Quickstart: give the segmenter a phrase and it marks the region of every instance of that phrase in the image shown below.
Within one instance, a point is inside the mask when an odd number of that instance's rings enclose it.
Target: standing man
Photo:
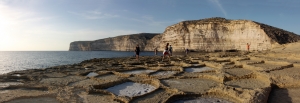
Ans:
[[[170,56],[168,46],[169,48],[169,43],[167,43],[165,47],[163,52],[163,56],[162,61],[164,60],[165,56],[168,56],[170,62]]]
[[[187,47],[185,50],[186,55],[187,55],[189,51]]]
[[[249,53],[250,45],[252,44],[247,43],[247,50]]]
[[[154,50],[156,56],[157,54],[157,50],[158,52],[157,48],[157,46]]]
[[[139,62],[139,57],[140,49],[139,45],[137,45],[135,50],[136,58]]]
[[[168,47],[170,54],[171,57],[172,55],[172,47],[173,46],[169,45],[169,49]]]

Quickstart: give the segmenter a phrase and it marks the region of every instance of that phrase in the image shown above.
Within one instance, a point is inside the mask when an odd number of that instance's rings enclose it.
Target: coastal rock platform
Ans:
[[[283,49],[279,47],[277,51],[251,52],[252,53],[240,52],[192,53],[185,55],[173,55],[170,60],[166,59],[163,62],[161,56],[142,56],[138,62],[134,57],[114,58],[98,58],[87,60],[77,64],[58,66],[42,69],[36,69],[12,72],[0,76],[0,102],[11,103],[35,103],[39,102],[48,103],[176,103],[199,102],[245,103],[275,103],[300,102],[300,59],[300,55],[295,52],[278,52]]]

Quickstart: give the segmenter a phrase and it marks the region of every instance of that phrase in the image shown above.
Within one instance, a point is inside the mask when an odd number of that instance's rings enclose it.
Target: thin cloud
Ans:
[[[85,40],[92,41],[97,39],[110,38],[108,37],[113,37],[121,35],[125,35],[139,33],[142,31],[128,30],[117,29],[113,30],[99,30],[91,29],[85,28],[87,29],[82,29],[71,31],[64,32],[66,31],[59,32],[55,31],[54,31],[48,34],[54,34],[69,35],[65,37],[74,36],[78,38],[65,38],[71,41],[69,42],[76,41],[87,41]],[[81,39],[78,39],[79,38]]]
[[[11,30],[6,28],[13,28],[16,30],[12,31],[14,32],[18,31],[15,29],[26,28],[33,26],[30,24],[35,23],[47,21],[58,17],[50,16],[43,16],[38,13],[39,12],[31,11],[26,9],[14,8],[7,5],[2,2],[0,2],[0,26],[5,28],[7,29],[5,30],[1,30],[1,32],[8,32],[8,30]]]
[[[208,0],[218,7],[225,16],[226,17],[227,17],[227,13],[220,2],[218,1],[220,0]]]
[[[145,24],[149,26],[164,28],[168,26],[174,22],[175,21],[170,21],[164,20],[166,21],[160,21],[156,19],[154,19],[156,18],[150,15],[146,15],[142,16],[134,13],[133,14],[137,16],[133,17],[130,17],[122,16],[123,19],[131,20],[132,21],[141,23]]]
[[[79,16],[84,18],[85,19],[96,19],[111,18],[115,18],[120,16],[118,15],[110,14],[101,12],[99,11],[94,10],[92,11],[78,12],[69,11],[70,14],[71,12],[71,14]]]
[[[135,12],[127,10],[121,10],[119,11],[123,13],[120,14],[124,14],[124,13],[127,15],[122,15],[120,18],[128,20],[135,22],[137,22],[152,26],[158,26],[162,27],[160,26],[166,27],[158,21],[156,20],[155,19],[153,16],[149,15],[141,15]]]

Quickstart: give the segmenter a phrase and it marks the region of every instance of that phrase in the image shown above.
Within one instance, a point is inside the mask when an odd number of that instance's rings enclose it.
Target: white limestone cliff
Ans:
[[[69,50],[72,51],[100,51],[104,50],[121,51],[134,51],[137,44],[138,45],[139,45],[141,50],[145,50],[144,49],[151,38],[159,34],[156,33],[142,33],[138,34],[124,35],[120,36],[101,39],[93,41],[81,41],[71,42]]]
[[[251,44],[250,45],[250,51],[255,50],[259,51],[264,50],[268,50],[276,45],[300,41],[300,36],[296,34],[274,27],[264,24],[248,20],[229,20],[222,18],[216,17],[218,18],[211,18],[199,20],[188,21],[184,21],[170,26],[166,28],[163,34],[157,35],[150,37],[146,38],[143,36],[120,36],[112,38],[102,39],[88,43],[91,45],[87,45],[83,48],[84,44],[79,45],[75,46],[75,47],[82,48],[82,50],[105,50],[128,51],[132,51],[136,44],[140,44],[141,50],[146,51],[153,51],[156,47],[160,51],[162,51],[167,42],[168,43],[173,46],[173,51],[184,51],[187,47],[189,50],[200,51],[215,51],[238,50],[247,50],[247,43]],[[79,49],[70,49],[71,50],[81,50]],[[70,47],[74,47],[72,43]]]
[[[200,21],[182,22],[168,27],[165,31],[162,36],[163,43],[161,43],[160,47],[164,47],[167,42],[173,46],[174,51],[178,51],[183,50],[186,48],[193,50],[199,51],[204,51],[227,50],[246,50],[246,44],[249,43],[250,45],[250,50],[266,50],[271,49],[272,43],[274,43],[268,36],[260,27],[261,26],[251,21],[245,20],[221,20],[223,19],[215,21]]]

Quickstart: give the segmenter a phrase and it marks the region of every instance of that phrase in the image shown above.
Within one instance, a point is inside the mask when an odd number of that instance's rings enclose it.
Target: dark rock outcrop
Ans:
[[[292,32],[287,31],[279,28],[268,25],[262,23],[254,22],[256,23],[260,25],[260,26],[266,33],[270,38],[276,42],[280,43],[278,44],[283,44],[295,42],[299,41],[299,38],[300,36]]]

